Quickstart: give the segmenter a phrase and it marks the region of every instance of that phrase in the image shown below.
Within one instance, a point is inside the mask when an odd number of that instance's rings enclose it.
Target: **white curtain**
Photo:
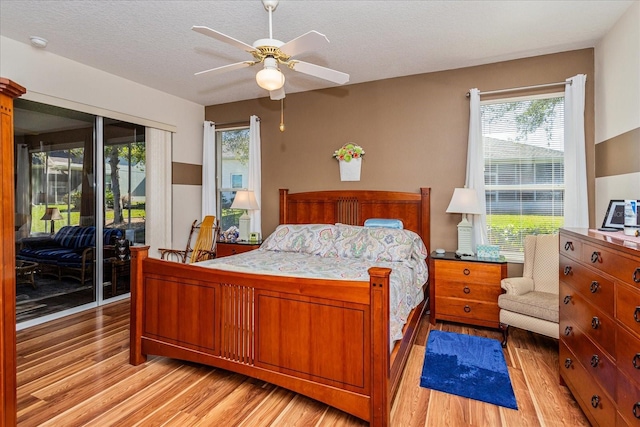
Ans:
[[[565,185],[564,198],[564,227],[573,227],[588,228],[589,224],[588,211],[588,197],[586,169],[585,137],[584,126],[584,114],[586,75],[580,74],[566,80],[571,83],[565,86],[565,112],[564,135],[565,139],[564,170],[564,181]]]
[[[260,208],[259,210],[248,211],[251,219],[250,228],[250,232],[258,232],[262,236],[261,225],[261,211],[262,207],[261,196],[261,151],[260,128],[260,118],[254,115],[250,116],[249,147],[249,161],[248,184],[248,190],[252,190]]]
[[[472,224],[473,228],[472,239],[472,248],[475,251],[477,245],[484,244],[488,241],[487,237],[486,216],[486,206],[484,176],[484,159],[481,116],[480,105],[480,91],[476,88],[470,90],[470,113],[468,143],[466,177],[465,186],[476,191],[480,208],[483,213],[479,215],[468,215],[468,219]]]
[[[17,177],[15,197],[15,225],[19,228],[16,237],[28,237],[30,232],[31,218],[30,204],[31,200],[30,187],[29,157],[28,146],[25,144],[18,144],[16,147],[16,169]]]
[[[159,258],[158,248],[172,248],[172,210],[172,189],[171,156],[172,132],[147,127],[145,136],[146,146],[146,207],[145,242],[150,247],[149,256]]]
[[[217,197],[216,178],[216,158],[215,135],[215,123],[210,121],[204,121],[203,148],[202,173],[202,218],[208,215],[213,215],[217,216],[217,210],[216,201]]]

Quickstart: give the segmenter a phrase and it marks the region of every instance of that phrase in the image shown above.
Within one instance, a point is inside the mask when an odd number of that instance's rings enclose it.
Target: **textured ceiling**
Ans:
[[[475,65],[594,46],[630,6],[634,1],[611,0],[601,1],[496,1],[393,1],[299,1],[282,0],[273,15],[273,37],[286,42],[313,29],[327,36],[331,43],[317,51],[299,55],[299,59],[348,73],[351,77],[349,84]],[[37,35],[48,39],[50,52],[203,105],[210,105],[268,96],[255,82],[256,66],[214,76],[194,76],[195,72],[250,59],[249,55],[218,41],[191,31],[193,25],[207,26],[249,44],[258,39],[268,37],[268,15],[259,0],[243,1],[164,1],[155,0],[121,1],[80,1],[0,0],[0,35],[28,44],[30,35]],[[328,87],[334,84],[285,69],[287,94]]]

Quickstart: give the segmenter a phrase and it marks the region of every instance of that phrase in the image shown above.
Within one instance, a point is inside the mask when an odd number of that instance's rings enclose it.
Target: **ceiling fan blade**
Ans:
[[[273,100],[280,100],[284,98],[285,98],[285,91],[284,86],[279,89],[271,91],[270,92],[270,99]]]
[[[350,77],[348,74],[306,62],[295,60],[290,62],[294,65],[289,67],[296,71],[310,75],[342,85],[348,82]]]
[[[256,50],[253,46],[250,45],[238,40],[219,32],[204,26],[193,26],[192,30],[199,33],[213,38],[238,48],[244,51],[248,52],[252,52]]]
[[[199,75],[207,73],[216,74],[220,74],[226,72],[231,71],[245,67],[254,65],[256,63],[252,61],[244,61],[246,62],[241,62],[223,66],[195,73],[195,75]]]
[[[312,50],[316,50],[329,43],[328,37],[316,31],[312,30],[286,43],[279,48],[284,53],[290,56],[295,56],[303,52]]]

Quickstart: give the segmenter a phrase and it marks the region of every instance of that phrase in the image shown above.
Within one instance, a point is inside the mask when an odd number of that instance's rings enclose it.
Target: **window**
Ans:
[[[237,190],[246,189],[248,185],[249,151],[249,127],[216,130],[216,143],[218,164],[216,169],[219,171],[217,184],[218,188],[218,204],[219,209],[218,216],[221,230],[227,230],[230,226],[239,226],[239,217],[243,214],[243,210],[233,210],[229,208],[233,202]]]
[[[524,236],[532,234],[555,233],[564,223],[563,201],[564,195],[564,96],[559,94],[541,96],[481,102],[485,169],[485,185],[487,216],[487,228],[489,243],[500,246],[502,254],[511,260],[523,260]]]

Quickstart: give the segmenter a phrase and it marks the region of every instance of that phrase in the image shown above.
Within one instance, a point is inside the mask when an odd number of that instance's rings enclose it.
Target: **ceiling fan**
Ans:
[[[264,68],[256,74],[257,84],[270,92],[271,100],[279,100],[285,98],[285,92],[284,88],[285,76],[280,70],[279,65],[284,65],[293,70],[339,84],[346,84],[349,80],[349,74],[291,58],[301,53],[319,48],[329,41],[326,36],[316,31],[310,31],[286,43],[273,38],[272,25],[272,14],[279,2],[278,0],[261,0],[269,15],[269,38],[260,39],[250,45],[214,30],[203,26],[193,26],[192,30],[248,52],[253,56],[254,61],[244,61],[207,70],[196,73],[196,75],[222,73],[262,63]]]

